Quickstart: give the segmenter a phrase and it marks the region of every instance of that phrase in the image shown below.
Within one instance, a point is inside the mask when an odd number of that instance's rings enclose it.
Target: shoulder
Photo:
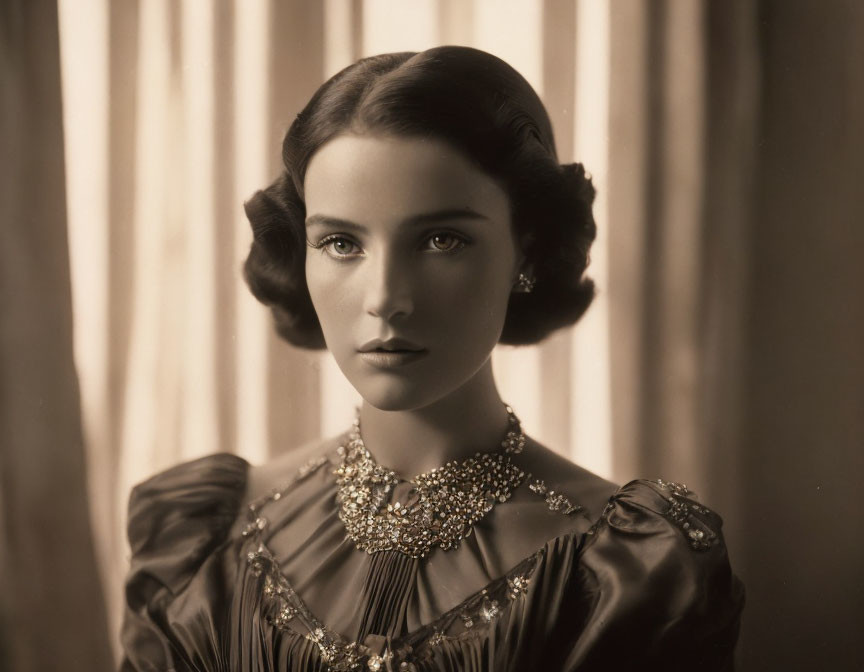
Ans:
[[[619,490],[618,485],[578,465],[529,437],[522,455],[525,468],[529,473],[529,484],[542,483],[548,490],[563,495],[574,505],[578,506],[583,515],[593,520],[600,515],[613,495]],[[536,493],[538,488],[532,488]]]
[[[248,472],[248,482],[244,498],[244,504],[248,504],[274,490],[282,487],[302,470],[310,465],[322,465],[333,461],[337,449],[345,434],[339,436],[316,440],[296,447],[260,465],[250,465]]]
[[[183,588],[210,554],[230,537],[233,528],[243,523],[241,513],[248,502],[276,486],[316,455],[323,454],[335,443],[331,440],[302,446],[264,465],[252,465],[241,457],[226,453],[214,454],[179,464],[150,477],[133,488],[129,500],[127,532],[132,555],[126,594],[142,596],[151,594],[157,585],[175,594]]]
[[[584,584],[578,589],[593,594],[621,594],[622,590],[628,592],[627,605],[641,604],[650,613],[672,604],[682,609],[702,609],[707,605],[697,599],[709,595],[727,600],[730,610],[734,611],[743,605],[743,588],[732,573],[722,531],[723,523],[721,516],[699,500],[696,494],[683,485],[665,480],[634,480],[619,486],[573,463],[532,440],[525,448],[525,468],[531,470],[531,479],[544,483],[545,489],[530,488],[546,495],[547,504],[556,509],[555,498],[560,496],[579,511],[581,522],[573,521],[573,534],[548,535],[546,567],[562,580]],[[551,529],[567,523],[555,523],[572,515],[548,518]],[[541,518],[531,518],[532,525],[541,526]]]
[[[640,532],[635,539],[652,540],[654,544],[663,543],[680,552],[683,558],[691,557],[690,551],[703,552],[717,549],[725,553],[722,532],[722,519],[718,513],[699,501],[697,494],[682,484],[661,480],[641,480],[630,481],[613,495],[601,519],[597,521],[597,529],[608,529],[610,536]]]
[[[707,575],[719,570],[728,574],[729,564],[722,532],[722,517],[699,501],[696,494],[681,484],[659,480],[634,480],[619,488],[610,498],[602,514],[588,532],[582,562],[589,565],[596,562],[618,563],[608,569],[626,573],[632,577],[643,577],[646,581],[676,582],[683,577],[681,571],[697,581],[700,573]],[[675,568],[675,573],[669,573],[670,568]],[[663,563],[656,562],[662,557]]]
[[[202,564],[226,538],[231,525],[237,516],[245,487],[248,463],[238,456],[220,453],[179,464],[149,478],[134,487],[129,498],[128,537],[132,556],[126,582],[127,611],[124,628],[124,642],[136,637],[147,638],[151,628],[142,614],[147,613],[154,601],[177,595],[186,588]]]
[[[731,662],[744,602],[744,587],[732,571],[722,533],[722,521],[719,515],[697,500],[695,494],[680,485],[663,481],[635,480],[621,487],[610,498],[603,512],[575,548],[562,546],[561,552],[548,553],[544,572],[557,579],[562,601],[570,603],[572,612],[580,614],[577,627],[552,624],[558,641],[570,660],[601,661],[612,667],[647,663],[675,670],[695,665],[712,670],[726,669]],[[628,647],[620,646],[626,638]]]
[[[219,453],[182,463],[159,473],[138,484],[132,489],[129,500],[128,535],[132,556],[125,586],[126,600],[121,637],[126,656],[124,665],[144,669],[173,669],[170,648],[165,631],[165,614],[173,600],[187,589],[202,566],[225,541],[231,525],[237,516],[245,488],[248,463],[236,455]]]
[[[129,540],[133,554],[144,552],[148,547],[175,534],[175,528],[204,520],[208,521],[208,529],[217,530],[229,524],[236,516],[245,490],[248,464],[242,457],[226,453],[218,453],[179,464],[153,476],[135,486],[130,493],[128,522]]]
[[[619,533],[640,531],[646,536],[651,530],[667,534],[670,543],[674,540],[680,548],[690,547],[695,550],[706,550],[715,545],[722,545],[722,518],[699,500],[698,495],[683,485],[672,481],[639,479],[620,486],[585,469],[530,438],[523,453],[525,469],[529,472],[529,485],[542,484],[543,488],[531,487],[534,493],[559,495],[579,510],[582,516],[593,523],[588,536],[606,528]],[[642,538],[638,535],[626,537],[631,540]]]
[[[512,492],[512,496],[506,503],[494,507],[492,513],[479,524],[475,531],[483,535],[488,547],[495,549],[495,570],[502,573],[551,544],[556,545],[567,544],[578,547],[580,534],[585,532],[604,509],[609,499],[618,489],[616,485],[567,460],[529,437],[523,450],[513,457],[513,463],[525,474],[521,485]]]

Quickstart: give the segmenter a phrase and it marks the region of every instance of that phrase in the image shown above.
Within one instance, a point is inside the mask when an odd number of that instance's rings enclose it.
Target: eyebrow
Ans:
[[[436,223],[457,219],[482,220],[490,219],[482,214],[472,210],[454,208],[413,215],[404,220],[402,224],[417,225]],[[344,219],[318,214],[313,214],[307,218],[305,223],[307,228],[326,225],[363,231],[367,230],[363,225]]]

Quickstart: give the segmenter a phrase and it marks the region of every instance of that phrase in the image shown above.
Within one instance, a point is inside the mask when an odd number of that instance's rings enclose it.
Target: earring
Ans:
[[[528,293],[532,292],[536,283],[536,278],[530,276],[525,273],[520,273],[514,286],[514,292],[521,293]]]

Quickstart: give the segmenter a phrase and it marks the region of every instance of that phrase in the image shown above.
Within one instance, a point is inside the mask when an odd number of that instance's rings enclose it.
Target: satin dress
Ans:
[[[318,670],[519,670],[570,671],[731,669],[744,597],[742,585],[730,570],[719,516],[695,501],[683,486],[661,481],[634,481],[618,489],[601,513],[590,518],[552,484],[521,484],[510,501],[497,505],[454,550],[435,549],[421,559],[390,550],[369,554],[356,548],[338,515],[335,447],[303,467],[283,488],[245,505],[248,463],[235,455],[217,454],[179,465],[136,485],[130,498],[128,531],[132,554],[122,632],[122,671],[291,672]],[[503,551],[496,525],[515,525],[521,532]]]

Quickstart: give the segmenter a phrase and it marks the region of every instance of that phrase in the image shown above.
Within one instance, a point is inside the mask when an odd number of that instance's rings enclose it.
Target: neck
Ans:
[[[406,478],[437,468],[452,460],[462,460],[478,452],[490,452],[496,450],[509,427],[508,416],[495,384],[490,358],[476,375],[463,386],[446,397],[420,409],[400,411],[381,411],[364,402],[360,411],[361,430],[364,442],[378,463]]]

